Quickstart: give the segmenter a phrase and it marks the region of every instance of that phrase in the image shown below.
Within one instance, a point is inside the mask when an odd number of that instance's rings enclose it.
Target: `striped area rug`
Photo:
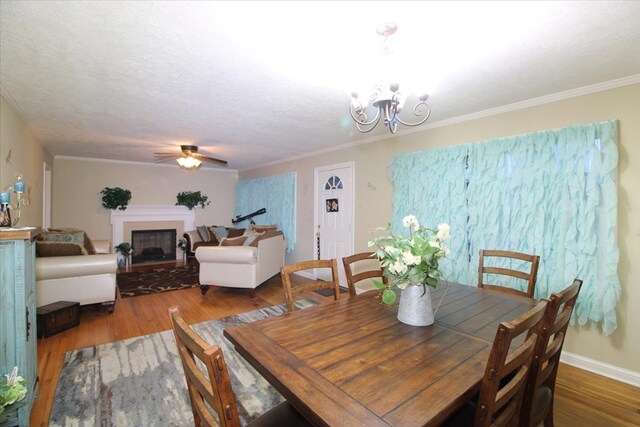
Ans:
[[[192,426],[193,420],[184,375],[172,332],[172,330],[67,352],[57,386],[50,418],[50,426]],[[244,425],[284,400],[280,394],[274,389],[239,355],[223,335],[224,329],[241,324],[253,322],[285,313],[287,308],[281,305],[191,325],[207,342],[215,343],[223,349],[234,391],[238,399],[240,420]],[[296,303],[301,309],[316,304],[308,299]]]

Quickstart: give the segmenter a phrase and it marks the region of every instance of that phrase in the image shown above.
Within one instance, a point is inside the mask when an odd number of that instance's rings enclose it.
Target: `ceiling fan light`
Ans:
[[[202,162],[199,160],[193,157],[189,156],[184,156],[186,157],[181,157],[177,159],[176,160],[178,164],[182,167],[187,169],[191,169],[196,168],[200,166]]]

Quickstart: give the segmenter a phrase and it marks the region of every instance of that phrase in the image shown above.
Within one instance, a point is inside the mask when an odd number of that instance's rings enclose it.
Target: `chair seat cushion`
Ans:
[[[537,423],[541,422],[545,417],[550,407],[551,402],[553,398],[553,393],[549,387],[545,385],[543,385],[536,390],[533,403],[532,410],[532,419]]]
[[[248,424],[248,426],[255,427],[279,426],[294,427],[312,426],[287,402],[283,402],[265,413],[258,418]]]

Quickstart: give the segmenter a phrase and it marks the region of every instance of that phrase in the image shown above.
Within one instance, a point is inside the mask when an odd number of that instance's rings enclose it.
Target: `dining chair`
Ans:
[[[540,256],[532,255],[517,252],[498,250],[480,250],[479,255],[478,282],[478,287],[485,288],[502,292],[533,298]],[[518,279],[526,280],[527,284],[526,292],[516,289],[500,285],[487,283],[484,279],[484,274],[493,274],[512,277]],[[529,272],[509,268],[490,266],[485,266],[485,258],[490,258],[525,261],[531,263]]]
[[[383,283],[388,283],[388,278],[383,275],[384,271],[380,264],[380,263],[374,252],[363,252],[342,258],[350,295],[354,297],[357,293],[356,285],[357,283],[367,279],[380,278]],[[355,275],[354,271],[360,271]]]
[[[176,343],[184,371],[194,419],[195,427],[207,426],[240,427],[240,422],[238,416],[237,404],[222,351],[218,346],[210,345],[194,332],[184,320],[178,307],[173,306],[168,309]],[[249,423],[248,426],[309,426],[305,419],[287,402],[283,402]],[[206,374],[199,366],[198,359],[206,369]]]
[[[477,427],[518,425],[523,397],[538,336],[536,332],[545,314],[546,301],[542,301],[512,322],[500,322],[486,366],[477,403],[470,402],[446,421],[445,426],[473,426]],[[514,344],[521,337],[525,338],[520,346]]]
[[[317,260],[305,261],[293,264],[283,266],[281,269],[281,275],[287,308],[289,312],[295,311],[294,302],[296,297],[300,294],[321,289],[332,289],[334,293],[334,299],[338,300],[340,296],[340,292],[338,275],[337,262],[335,258],[330,260]],[[331,269],[332,280],[314,280],[303,284],[293,285],[291,275],[298,272],[313,269]]]
[[[545,315],[537,332],[539,337],[534,353],[522,408],[520,425],[524,427],[529,426],[536,426],[543,421],[545,426],[553,426],[553,404],[556,378],[563,344],[570,318],[582,285],[582,280],[576,278],[572,284],[561,292],[552,294],[547,302]]]

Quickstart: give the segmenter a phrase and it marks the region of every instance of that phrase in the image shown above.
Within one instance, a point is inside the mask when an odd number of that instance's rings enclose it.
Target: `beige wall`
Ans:
[[[235,207],[235,186],[237,179],[237,172],[220,171],[204,168],[194,171],[185,171],[176,166],[108,162],[61,158],[55,158],[54,163],[53,192],[53,212],[52,225],[58,227],[74,227],[84,229],[95,239],[111,239],[110,211],[102,207],[102,198],[100,191],[106,187],[119,187],[130,190],[132,194],[130,205],[175,205],[177,193],[185,191],[200,191],[209,198],[211,204],[203,209],[195,207],[195,225],[205,224],[210,225],[219,224],[230,226]]]
[[[45,162],[50,166],[54,163],[49,152],[42,146],[37,137],[4,97],[0,95],[0,190],[4,191],[7,186],[12,184],[15,174],[19,173],[23,175],[30,204],[21,210],[21,217],[17,226],[42,226],[43,214],[43,166]],[[16,201],[15,194],[11,193],[12,201]],[[15,218],[15,211],[12,216]]]
[[[373,228],[386,225],[391,218],[392,206],[391,201],[392,189],[386,173],[387,166],[396,153],[423,150],[429,148],[453,145],[609,119],[620,119],[620,135],[618,234],[620,253],[619,275],[622,286],[622,296],[617,308],[618,330],[607,338],[595,328],[588,326],[571,328],[565,344],[566,351],[640,373],[640,309],[640,195],[640,85],[628,86],[466,122],[398,136],[394,138],[241,173],[240,178],[246,179],[292,171],[297,172],[297,243],[295,251],[288,257],[288,262],[311,259],[313,255],[314,168],[349,161],[355,161],[355,251],[365,250]]]

